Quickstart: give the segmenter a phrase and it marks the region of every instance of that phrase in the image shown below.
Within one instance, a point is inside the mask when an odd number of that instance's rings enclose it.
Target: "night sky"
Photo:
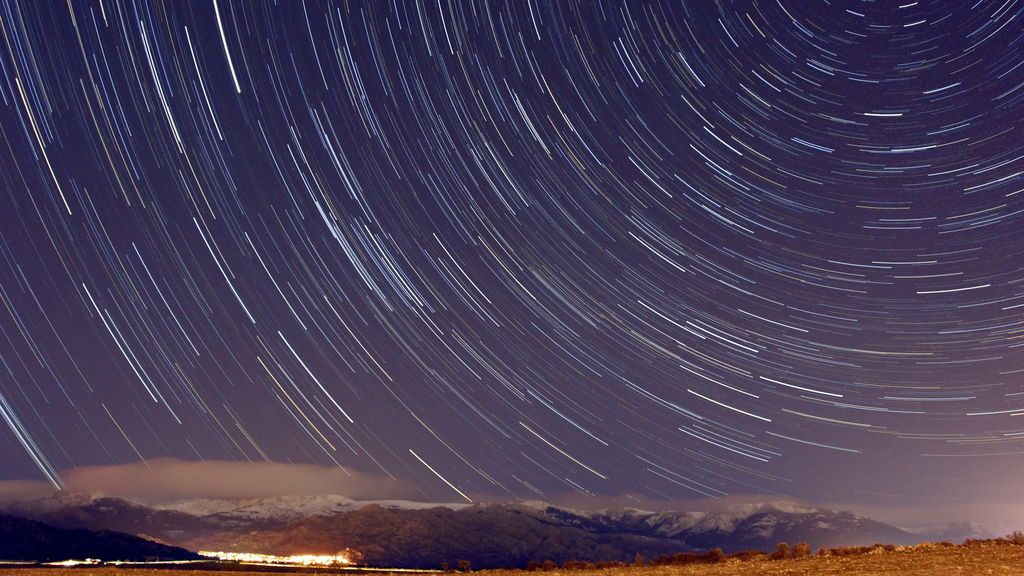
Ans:
[[[1009,493],[1024,464],[1024,3],[1017,0],[965,2],[792,1],[727,2],[563,1],[183,2],[3,1],[0,24],[0,478],[61,482],[60,470],[161,458],[310,463],[411,482],[426,500],[549,498],[557,494],[636,495],[665,501],[741,494],[788,495],[823,501],[971,503]]]

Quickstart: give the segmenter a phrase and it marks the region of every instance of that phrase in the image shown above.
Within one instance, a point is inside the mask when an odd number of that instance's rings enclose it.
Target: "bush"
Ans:
[[[676,565],[684,565],[696,563],[699,558],[697,554],[692,552],[681,552],[674,554],[671,558],[671,564]]]
[[[1024,532],[1017,530],[1008,535],[1005,539],[1008,543],[1018,545],[1024,545]]]
[[[759,550],[745,550],[734,553],[731,557],[736,559],[740,561],[750,561],[758,559],[767,556],[767,554]]]
[[[775,560],[789,558],[791,553],[790,554],[790,549],[788,544],[784,542],[781,542],[776,545],[776,550],[772,553],[770,557]]]
[[[795,558],[801,558],[805,557],[810,556],[810,548],[807,542],[799,542],[793,548],[791,556]]]
[[[700,557],[702,561],[709,563],[718,563],[723,561],[727,558],[724,552],[721,548],[714,548],[703,553]]]
[[[818,556],[831,556],[840,557],[869,554],[880,554],[886,552],[897,552],[900,548],[895,545],[889,544],[876,544],[869,546],[858,546],[827,548],[820,548],[817,553]],[[795,549],[792,557],[797,557]],[[939,546],[932,544],[928,544],[928,546]]]

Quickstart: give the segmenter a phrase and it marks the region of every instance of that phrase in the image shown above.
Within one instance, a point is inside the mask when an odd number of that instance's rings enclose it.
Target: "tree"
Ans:
[[[724,561],[726,559],[726,555],[721,548],[714,548],[709,550],[702,555],[702,558],[706,561],[712,563],[716,563]]]
[[[786,542],[781,542],[776,545],[776,550],[772,553],[771,558],[774,559],[784,559],[790,557],[790,551],[789,546]]]

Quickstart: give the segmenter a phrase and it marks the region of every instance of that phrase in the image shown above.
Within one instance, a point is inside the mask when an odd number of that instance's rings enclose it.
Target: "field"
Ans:
[[[898,551],[845,556],[815,556],[797,559],[740,561],[733,559],[717,564],[710,564],[612,568],[576,573],[597,576],[842,576],[898,575],[903,576],[1006,575],[1024,576],[1024,545],[994,545],[962,546],[944,547],[914,547]],[[522,571],[484,571],[489,576],[524,576]]]
[[[594,575],[613,576],[862,576],[887,575],[911,576],[984,575],[1024,575],[1024,546],[1000,546],[915,548],[902,551],[875,553],[842,557],[816,556],[798,559],[741,561],[733,560],[717,564],[673,566],[632,567],[594,571]],[[489,576],[522,576],[522,572],[508,571],[488,571]]]
[[[733,559],[714,564],[651,566],[631,566],[586,570],[552,570],[562,576],[840,576],[864,576],[887,575],[911,576],[956,575],[1024,575],[1024,545],[982,544],[970,546],[920,546],[848,556],[818,556],[780,560],[761,559],[744,561]],[[0,576],[267,576],[267,571],[206,571],[182,569],[127,568],[109,567],[79,567],[75,568],[13,568],[0,570]],[[474,576],[525,576],[532,573],[521,570],[486,570],[473,572]],[[304,569],[303,574],[318,573]],[[346,572],[354,575],[360,571]]]

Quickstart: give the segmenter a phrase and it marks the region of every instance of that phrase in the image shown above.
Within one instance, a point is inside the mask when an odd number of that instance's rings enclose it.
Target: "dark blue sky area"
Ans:
[[[1011,498],[1024,467],[1024,193],[1024,6],[1023,2],[574,2],[106,2],[2,2],[0,32],[0,478],[61,481],[60,470],[160,458],[312,463],[411,482],[425,499],[546,498],[565,493],[683,499],[754,493],[901,505]]]

